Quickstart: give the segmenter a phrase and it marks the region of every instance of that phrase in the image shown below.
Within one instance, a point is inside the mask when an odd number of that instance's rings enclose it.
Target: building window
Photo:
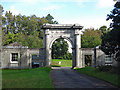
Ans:
[[[112,56],[110,55],[105,55],[105,61],[108,62],[112,62]]]
[[[18,61],[18,53],[12,53],[12,57],[11,60],[12,62],[17,61]]]
[[[113,57],[110,55],[105,55],[105,65],[112,65]]]

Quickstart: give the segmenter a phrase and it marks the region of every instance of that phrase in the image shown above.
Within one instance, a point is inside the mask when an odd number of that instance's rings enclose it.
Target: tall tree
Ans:
[[[100,45],[101,43],[101,34],[99,30],[95,30],[92,28],[88,29],[85,29],[85,31],[83,31],[83,35],[81,37],[81,41],[82,39],[81,44],[82,48],[93,48]]]
[[[105,35],[102,41],[102,49],[105,53],[110,54],[115,54],[113,55],[120,54],[120,4],[119,0],[117,0],[119,1],[115,0],[116,2],[114,6],[114,8],[111,12],[111,13],[107,15],[107,20],[111,19],[112,21],[111,25],[110,23],[110,27],[112,30],[110,32]],[[120,58],[120,55],[116,55],[119,56]],[[120,59],[117,60],[120,61]]]
[[[68,49],[68,45],[66,40],[65,42],[63,38],[59,38],[61,39],[58,39],[53,43],[52,48],[52,58],[55,59],[64,59],[64,57],[67,53]]]
[[[101,32],[102,36],[104,36],[104,34],[108,33],[110,30],[110,28],[106,28],[108,27],[104,25],[99,28],[99,29]]]
[[[57,21],[53,21],[54,17],[53,19],[53,15],[52,17],[49,13],[45,18],[48,20],[48,23],[53,24],[58,24],[58,22]]]
[[[30,48],[42,48],[43,46],[43,29],[42,31],[41,27],[44,23],[48,23],[50,22],[54,23],[56,21],[53,21],[54,18],[49,14],[45,17],[41,18],[36,16],[36,15],[27,16],[23,15],[20,14],[15,16],[15,15],[12,14],[12,12],[8,11],[5,14],[5,16],[2,16],[2,28],[3,34],[2,39],[3,37],[2,41],[3,39],[3,45],[7,45],[9,44],[17,41],[18,42],[29,47]]]
[[[15,32],[16,29],[15,24],[15,17],[16,16],[12,15],[13,14],[9,11],[10,12],[6,11],[5,17],[2,17],[3,27],[6,33],[11,32]]]
[[[5,38],[3,40],[6,40],[6,42],[3,41],[3,43],[4,45],[7,45],[14,42],[16,42],[18,40],[18,34],[14,34],[14,33],[8,32],[8,34],[7,35],[5,35]],[[4,34],[3,35],[4,35]],[[4,37],[4,36],[3,37]]]

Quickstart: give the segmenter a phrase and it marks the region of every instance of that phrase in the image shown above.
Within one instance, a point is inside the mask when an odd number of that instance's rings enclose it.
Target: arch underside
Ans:
[[[56,36],[58,37],[53,38],[51,41],[49,46],[50,48],[51,49],[54,42],[58,39],[62,38],[68,40],[72,46],[73,48],[73,43],[71,39],[68,37]]]

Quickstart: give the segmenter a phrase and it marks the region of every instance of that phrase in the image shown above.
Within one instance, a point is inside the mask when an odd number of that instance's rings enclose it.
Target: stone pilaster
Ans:
[[[72,67],[73,69],[76,65],[76,59],[75,56],[76,58],[75,53],[75,48],[72,48]]]
[[[75,36],[76,40],[75,51],[76,63],[76,67],[79,67],[80,62],[79,57],[80,57],[79,52],[80,54],[79,50],[80,46],[80,38],[79,34],[76,34]]]
[[[83,27],[79,25],[75,24],[74,25],[70,24],[44,24],[42,27],[43,30],[44,28],[43,39],[43,44],[45,55],[45,59],[44,57],[45,62],[44,65],[47,66],[51,66],[51,49],[50,49],[52,45],[51,45],[54,40],[63,37],[61,38],[69,39],[72,43],[72,54],[73,56],[72,61],[73,59],[72,64],[72,68],[77,67],[82,67],[82,61],[81,57],[80,53],[81,54],[80,50],[81,46],[81,39],[80,34],[81,34],[80,32],[82,31],[80,31]]]
[[[80,31],[81,30],[77,29],[75,31],[75,65],[76,63],[75,67],[77,67],[81,68],[82,66],[82,61],[81,50],[80,52],[81,48],[80,50],[81,46],[81,38]]]
[[[50,58],[51,56],[49,54],[50,50],[49,45],[49,29],[47,29],[45,33],[45,43],[46,41],[45,46],[45,66],[48,67],[50,66]]]

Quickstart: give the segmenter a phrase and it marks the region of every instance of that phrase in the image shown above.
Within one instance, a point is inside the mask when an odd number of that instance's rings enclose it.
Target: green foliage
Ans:
[[[58,22],[57,21],[53,21],[54,18],[49,14],[45,17],[47,19],[49,24],[58,24]]]
[[[9,44],[17,41],[18,40],[17,36],[18,38],[18,34],[13,34],[15,33],[8,32],[8,34],[4,37],[6,38],[2,40],[6,40],[6,42],[3,41],[4,45],[8,45]]]
[[[46,67],[43,67],[39,68],[31,69],[15,70],[2,70],[2,88],[53,88],[52,82],[50,78],[49,74],[51,70],[51,68]]]
[[[53,43],[52,48],[52,58],[55,59],[70,59],[72,57],[68,57],[71,55],[69,54],[68,53],[68,45],[66,40],[65,42],[63,38],[59,38],[61,39],[58,39]]]
[[[43,40],[36,35],[37,34],[31,35],[24,35],[23,33],[19,33],[18,40],[17,41],[22,44],[29,47],[30,48],[43,48]]]
[[[101,45],[101,32],[99,30],[89,29],[85,29],[85,31],[83,31],[83,35],[81,37],[82,40],[81,43],[82,48],[93,48],[97,46]]]
[[[63,56],[63,59],[68,60],[72,60],[72,54],[68,52]]]
[[[106,27],[108,26],[103,25],[105,26],[101,26],[99,29],[100,32],[101,30],[101,38],[103,38],[105,34],[107,34],[110,30],[111,29]]]
[[[104,66],[98,66],[96,70],[98,71],[109,72],[112,68],[112,66],[111,65],[108,65]]]
[[[110,23],[110,28],[112,28],[112,30],[111,30],[106,34],[104,35],[102,40],[102,44],[101,47],[102,45],[102,50],[107,54],[116,54],[114,53],[119,52],[120,53],[120,2],[116,2],[115,6],[114,4],[114,9],[110,12],[112,13],[107,15],[107,17],[108,15],[107,20],[111,19],[112,21],[111,25]],[[115,60],[120,61],[120,58]],[[116,55],[118,56],[116,58],[120,57],[120,56],[120,55]]]
[[[102,46],[101,48],[108,56],[109,53],[108,50],[107,51],[105,47],[106,47],[106,45],[108,46],[109,44],[105,41],[108,39],[110,40],[111,38],[110,38],[111,37],[109,33],[110,33],[111,30],[110,28],[107,28],[107,26],[102,26],[99,29],[100,30],[102,35],[101,35],[101,39],[102,39],[101,47]],[[106,44],[106,45],[105,44]],[[108,45],[107,44],[108,44]],[[104,47],[103,47],[104,46]]]
[[[57,24],[57,21],[53,21],[54,18],[49,14],[45,17],[39,18],[41,17],[36,17],[36,15],[27,16],[23,15],[23,17],[21,14],[14,16],[16,15],[11,15],[13,14],[9,11],[8,13],[8,10],[5,14],[5,16],[2,16],[2,24],[3,38],[2,36],[3,43],[1,44],[6,45],[7,45],[11,43],[16,42],[16,41],[24,45],[29,47],[30,48],[43,48],[43,29],[42,31],[41,26],[45,23],[52,23],[56,22]]]

